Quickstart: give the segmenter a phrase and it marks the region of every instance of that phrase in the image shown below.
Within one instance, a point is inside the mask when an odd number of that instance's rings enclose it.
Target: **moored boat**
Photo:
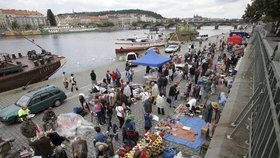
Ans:
[[[165,38],[163,34],[163,33],[154,32],[150,32],[150,33],[141,36],[137,36],[124,39],[120,39],[115,43],[117,48],[115,50],[116,56],[120,56],[125,55],[130,52],[135,52],[139,53],[144,52],[150,48],[153,47],[164,47],[165,45]]]
[[[0,92],[6,91],[20,87],[24,87],[30,84],[46,80],[59,69],[62,65],[62,61],[63,57],[53,54],[42,49],[42,53],[37,53],[33,50],[28,52],[26,56],[25,56],[20,53],[16,54],[18,55],[13,54],[10,56],[9,54],[3,53],[0,54]]]

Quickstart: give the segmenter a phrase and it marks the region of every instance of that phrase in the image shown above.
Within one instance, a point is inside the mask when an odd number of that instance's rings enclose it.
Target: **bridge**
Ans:
[[[280,156],[280,72],[280,42],[279,38],[269,35],[268,31],[264,30],[262,27],[258,26],[254,30],[250,43],[247,47],[234,82],[229,98],[222,112],[220,121],[211,142],[205,157],[209,158],[216,157],[237,157],[260,158],[275,158]]]
[[[243,23],[242,21],[232,20],[224,20],[226,21],[221,20],[219,21],[197,21],[191,22],[193,21],[188,22],[188,23],[193,25],[196,26],[197,29],[201,29],[202,26],[214,26],[214,29],[219,29],[219,26],[231,26],[235,29],[237,29],[238,25],[244,24]]]

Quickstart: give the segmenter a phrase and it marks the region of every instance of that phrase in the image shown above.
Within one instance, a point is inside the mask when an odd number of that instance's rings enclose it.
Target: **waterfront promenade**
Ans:
[[[0,104],[1,108],[14,102],[22,95],[28,91],[40,86],[49,84],[50,85],[54,85],[60,88],[66,92],[67,98],[65,102],[59,107],[54,108],[55,113],[58,115],[62,113],[66,113],[71,112],[74,106],[79,106],[78,95],[80,93],[89,94],[89,90],[91,86],[90,75],[91,68],[83,72],[77,73],[75,75],[79,89],[79,91],[70,92],[69,90],[65,90],[62,83],[62,78],[60,77],[52,79],[42,82],[31,85],[25,90],[19,89],[14,90],[6,92],[0,94]],[[1,134],[4,138],[8,137],[12,137],[16,139],[14,144],[16,149],[19,149],[23,146],[27,146],[27,142],[26,138],[21,135],[20,131],[19,124],[9,125],[5,125],[1,123],[0,126]],[[109,65],[94,68],[98,81],[102,80],[105,76],[106,70],[114,71],[117,67],[122,73],[123,79],[125,76],[124,70],[125,64],[124,62],[117,61]],[[144,129],[144,120],[143,115],[142,104],[140,100],[137,104],[132,105],[132,112],[135,116],[137,130],[139,131],[140,135],[143,135]],[[143,77],[145,73],[145,67],[139,66],[133,69],[135,73],[134,83],[143,84],[145,81]],[[199,155],[199,153],[188,148],[184,146],[167,142],[176,147],[180,151],[182,151],[184,156],[188,157],[192,155]],[[94,157],[94,150],[93,144],[93,140],[95,132],[91,134],[84,139],[88,140],[89,151],[89,157]],[[42,125],[42,113],[36,115],[33,119],[36,124]],[[166,114],[164,117],[173,115],[173,109],[166,107]],[[117,142],[114,142],[115,151],[123,144],[121,140]],[[71,158],[71,150],[69,146],[69,143],[65,142],[67,153]],[[182,46],[183,54],[185,54],[190,43],[187,43]],[[217,38],[212,36],[204,45],[208,44],[208,42],[216,42]],[[180,83],[180,87],[184,87],[185,83],[184,81]],[[85,120],[90,120],[90,116],[85,116]],[[113,123],[117,123],[117,118],[113,118]],[[94,125],[98,124],[94,118]],[[153,111],[156,112],[156,107],[154,107]],[[105,131],[105,126],[101,128]],[[179,104],[180,102],[176,103]],[[162,116],[159,117],[162,118]]]

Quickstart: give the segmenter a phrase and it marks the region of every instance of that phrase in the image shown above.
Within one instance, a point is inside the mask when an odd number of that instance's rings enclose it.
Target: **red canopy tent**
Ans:
[[[232,35],[234,36],[228,37],[227,42],[228,43],[232,43],[234,45],[238,44],[242,44],[242,37],[241,37],[237,35]]]

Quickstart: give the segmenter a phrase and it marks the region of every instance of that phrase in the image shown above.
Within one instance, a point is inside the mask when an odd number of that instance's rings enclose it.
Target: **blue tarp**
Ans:
[[[151,51],[148,51],[146,55],[137,60],[132,61],[132,64],[135,65],[149,66],[154,67],[159,67],[171,61],[171,59],[160,55],[155,52],[154,50],[149,50]]]
[[[165,140],[173,142],[187,146],[197,151],[201,149],[200,148],[205,141],[205,139],[201,137],[201,127],[202,129],[205,125],[206,127],[206,122],[203,120],[197,117],[189,118],[191,117],[184,117],[180,118],[180,123],[184,126],[190,127],[199,135],[196,135],[196,138],[194,142],[188,141],[184,139],[178,138],[172,135],[168,134],[167,133],[164,137]]]

